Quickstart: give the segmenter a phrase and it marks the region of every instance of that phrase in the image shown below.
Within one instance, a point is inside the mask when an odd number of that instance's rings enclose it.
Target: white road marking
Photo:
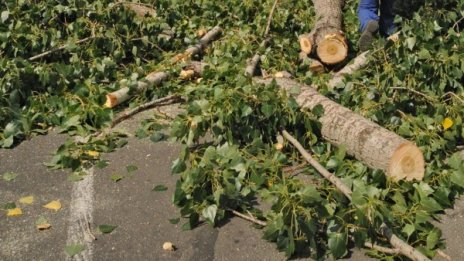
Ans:
[[[71,258],[67,255],[67,260],[74,260],[91,261],[93,257],[93,240],[89,225],[93,224],[94,193],[94,189],[93,185],[94,181],[94,168],[89,168],[91,169],[85,170],[86,174],[83,180],[74,183],[72,191],[72,194],[70,206],[70,215],[68,228],[66,245],[79,244],[85,246],[85,249],[77,255]]]

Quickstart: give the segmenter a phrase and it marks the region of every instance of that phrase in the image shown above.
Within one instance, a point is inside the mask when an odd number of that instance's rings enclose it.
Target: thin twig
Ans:
[[[464,103],[464,100],[463,99],[453,92],[449,92],[445,93],[444,95],[442,95],[441,99],[442,99],[447,96],[452,96],[459,100],[461,103]]]
[[[267,223],[263,221],[256,219],[255,217],[243,214],[235,210],[229,209],[227,209],[235,215],[241,218],[256,224],[264,227],[268,224]]]
[[[411,89],[404,87],[390,87],[390,89],[395,90],[405,90],[413,93],[423,97],[428,100],[433,102],[437,102],[435,101],[437,100],[421,92],[417,91],[413,89]]]
[[[437,250],[437,254],[447,260],[447,261],[451,261],[452,259],[451,257],[439,249]]]
[[[42,53],[28,58],[29,61],[33,61],[43,57],[50,54],[51,53],[62,50],[67,48],[70,44],[66,44],[59,46],[59,47]],[[79,44],[93,39],[97,37],[93,35],[93,36],[88,37],[83,39],[77,40],[79,41],[74,42],[74,44]]]
[[[276,7],[278,3],[278,0],[275,0],[268,17],[267,24],[260,47],[265,47],[268,43],[270,40],[268,36],[270,29],[271,24],[273,15],[275,11]],[[253,57],[247,64],[245,71],[246,76],[247,75],[254,76],[257,67],[258,67],[261,60],[261,57],[259,53],[256,53]]]
[[[290,135],[287,131],[283,130],[283,135],[289,142],[293,144],[307,161],[322,175],[326,178],[351,201],[351,197],[352,193],[351,189],[344,184],[342,180],[331,173],[325,169],[322,165],[312,158],[312,157],[294,137]],[[392,230],[387,226],[384,222],[380,227],[383,236],[387,238],[392,246],[397,249],[403,255],[415,261],[429,261],[431,260],[417,250],[406,242],[405,242],[394,234]]]
[[[270,30],[271,23],[273,15],[275,11],[276,7],[278,3],[278,0],[275,0],[269,15],[268,17],[267,24],[264,34],[264,38],[266,38]]]
[[[395,248],[390,248],[384,247],[374,244],[367,242],[365,242],[364,245],[367,248],[369,248],[383,253],[393,255],[400,254],[400,250]]]
[[[131,110],[123,113],[113,120],[111,125],[110,128],[114,128],[116,125],[125,120],[140,112],[153,107],[155,106],[172,104],[178,102],[182,99],[177,95],[170,95],[156,100],[154,100],[138,106]]]

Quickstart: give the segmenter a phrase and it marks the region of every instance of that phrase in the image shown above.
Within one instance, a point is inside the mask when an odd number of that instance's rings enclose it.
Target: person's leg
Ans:
[[[359,5],[358,12],[358,16],[360,23],[360,29],[362,33],[359,42],[359,49],[362,51],[366,51],[371,47],[374,37],[377,32],[379,28],[379,24],[378,22],[379,18],[378,13],[379,4],[379,0],[361,0]]]
[[[390,35],[394,33],[396,28],[394,24],[395,12],[394,14],[393,5],[395,1],[396,0],[381,0],[380,9],[380,18],[379,22],[380,32],[385,35]]]
[[[378,21],[379,19],[378,13],[379,9],[379,0],[360,0],[359,6],[358,9],[358,16],[360,23],[360,32],[364,31],[369,21],[373,20]]]

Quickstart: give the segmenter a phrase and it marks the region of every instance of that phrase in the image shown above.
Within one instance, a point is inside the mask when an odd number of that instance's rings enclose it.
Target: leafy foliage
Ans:
[[[464,1],[427,2],[407,19],[396,19],[401,25],[400,42],[392,43],[379,39],[366,68],[348,77],[343,84],[329,90],[325,85],[328,75],[314,76],[304,66],[295,63],[299,50],[297,35],[310,30],[315,18],[311,1],[281,1],[272,21],[269,48],[259,46],[273,1],[256,0],[206,1],[151,1],[158,16],[142,18],[112,1],[46,1],[8,0],[1,3],[0,31],[0,146],[11,147],[35,133],[45,133],[50,126],[57,126],[60,131],[88,138],[69,140],[59,148],[50,166],[69,168],[78,173],[85,167],[103,162],[99,160],[100,152],[109,152],[126,144],[120,135],[87,136],[109,124],[115,112],[101,107],[105,94],[123,85],[129,86],[152,69],[176,71],[181,65],[171,65],[168,59],[196,41],[195,31],[219,24],[224,28],[223,37],[204,53],[203,60],[209,64],[200,82],[181,82],[174,80],[131,100],[132,105],[171,93],[176,93],[188,98],[183,111],[171,124],[171,137],[186,145],[172,167],[172,173],[179,176],[174,195],[174,202],[188,222],[181,227],[189,230],[204,221],[214,225],[227,218],[230,208],[246,211],[267,222],[263,237],[276,243],[278,249],[290,256],[307,253],[318,260],[331,255],[337,258],[345,256],[351,243],[361,248],[366,241],[386,245],[377,230],[382,222],[389,224],[395,233],[430,257],[444,246],[440,231],[429,222],[452,205],[455,198],[464,191],[464,166],[457,152],[463,144],[463,104],[464,37],[461,33]],[[391,182],[379,171],[370,169],[347,155],[343,147],[335,148],[320,138],[319,110],[300,111],[293,99],[274,85],[258,85],[243,74],[246,60],[257,52],[263,55],[262,68],[269,73],[284,70],[291,72],[299,81],[318,85],[321,93],[419,145],[428,163],[423,182]],[[296,151],[289,146],[279,149],[274,146],[276,136],[283,127],[294,134],[326,168],[342,179],[353,190],[352,203],[310,167],[297,176],[287,167],[299,165],[302,161]],[[344,11],[345,29],[348,39],[358,40],[356,1],[348,0]],[[155,118],[143,123],[136,136],[149,137],[155,142],[166,138],[160,131],[164,125]],[[38,60],[29,61],[30,57],[62,45],[69,44],[65,49],[56,51]],[[77,40],[93,36],[88,42],[74,44]],[[123,176],[114,174],[112,180],[120,180]],[[373,256],[390,258],[372,251]],[[269,208],[263,208],[261,202],[268,202]],[[166,189],[158,185],[154,191]],[[353,46],[351,57],[357,52]]]

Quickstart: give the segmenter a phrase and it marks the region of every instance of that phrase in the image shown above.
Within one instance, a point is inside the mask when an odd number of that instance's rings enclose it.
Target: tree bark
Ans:
[[[396,181],[401,179],[412,180],[422,180],[425,172],[423,154],[416,145],[399,136],[393,132],[383,128],[375,123],[370,121],[320,94],[313,88],[290,79],[280,78],[275,80],[279,86],[289,92],[294,87],[300,88],[301,92],[294,97],[301,108],[312,109],[318,105],[322,106],[324,110],[324,115],[319,118],[322,127],[321,131],[324,138],[336,146],[345,145],[348,153],[364,163],[371,168],[383,170],[389,177]],[[269,79],[255,78],[255,82],[269,84],[273,82],[273,79]]]
[[[304,53],[309,54],[316,48],[316,52],[319,58],[323,63],[331,65],[341,62],[347,57],[348,49],[347,43],[342,28],[342,21],[343,17],[342,8],[344,4],[344,0],[313,0],[313,2],[317,18],[316,24],[310,33],[302,35],[299,39],[301,48]]]
[[[188,48],[184,53],[177,55],[173,58],[172,62],[175,63],[179,61],[184,61],[192,56],[200,54],[206,47],[208,45],[218,37],[222,31],[222,27],[216,26],[204,35],[197,44],[189,47]]]

